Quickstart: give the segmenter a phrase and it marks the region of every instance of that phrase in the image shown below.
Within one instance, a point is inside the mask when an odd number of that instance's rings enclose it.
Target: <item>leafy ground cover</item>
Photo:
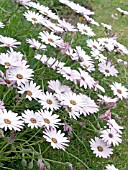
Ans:
[[[52,35],[48,38],[52,40],[47,43],[40,33],[44,31],[54,32],[53,25],[47,26],[48,22],[44,27],[44,22],[35,24],[37,20],[30,17],[32,22],[28,21],[25,17],[25,12],[28,10],[39,12],[30,6],[28,9],[14,1],[0,0],[0,21],[5,25],[4,28],[0,28],[0,35],[7,37],[11,37],[22,43],[17,48],[9,47],[6,42],[6,47],[0,47],[0,57],[1,81],[0,89],[1,109],[0,113],[1,119],[0,126],[1,130],[0,147],[0,169],[29,169],[38,170],[42,164],[42,169],[63,170],[81,170],[100,170],[105,170],[107,164],[113,164],[120,170],[128,170],[127,160],[128,156],[128,133],[127,116],[128,110],[127,93],[122,97],[114,94],[110,86],[115,82],[121,83],[127,89],[128,75],[127,63],[117,60],[121,59],[127,62],[127,57],[128,53],[127,48],[122,47],[119,52],[116,48],[113,51],[104,49],[103,53],[106,58],[102,60],[111,60],[118,72],[117,76],[105,76],[99,69],[99,64],[102,59],[89,58],[91,49],[87,44],[87,41],[105,37],[113,38],[115,40],[128,47],[127,34],[128,15],[123,15],[115,9],[118,7],[127,11],[128,0],[119,1],[119,0],[110,1],[106,0],[91,0],[78,2],[78,0],[73,1],[95,12],[95,15],[89,16],[99,23],[104,23],[112,26],[112,30],[106,29],[102,26],[97,26],[92,24],[88,24],[93,30],[95,34],[93,38],[91,30],[86,36],[87,30],[83,29],[83,33],[74,31],[68,31],[69,26],[61,33],[55,33],[55,35],[62,37],[66,43],[64,47],[53,44]],[[70,140],[69,145],[64,150],[58,149],[54,149],[46,139],[42,136],[45,131],[44,126],[51,130],[49,126],[43,123],[37,125],[38,128],[33,128],[36,117],[28,123],[23,115],[26,110],[26,114],[30,111],[35,113],[45,107],[49,107],[48,103],[44,103],[44,98],[49,95],[45,91],[51,92],[49,84],[49,80],[59,80],[62,84],[70,87],[73,93],[72,102],[67,104],[67,100],[64,94],[59,93],[60,89],[56,89],[56,94],[58,105],[54,105],[53,110],[49,108],[47,114],[52,110],[54,114],[58,115],[61,120],[61,124],[58,129],[65,133],[66,140]],[[111,112],[111,117],[123,128],[122,141],[118,146],[112,146],[113,150],[113,154],[109,157],[105,158],[100,158],[92,152],[89,141],[96,137],[100,137],[100,132],[106,125],[106,121],[99,117],[107,111],[109,120]],[[30,67],[34,73],[32,79],[36,84],[40,86],[40,90],[35,89],[36,94],[31,88],[23,91],[22,87],[28,82],[21,82],[22,78],[20,76],[18,81],[13,78],[11,72],[8,81],[13,80],[11,85],[3,78],[3,74],[7,74],[7,70],[11,70],[9,63],[1,61],[9,51],[12,51],[12,55],[16,57],[12,49],[18,52],[17,55],[22,58],[18,65],[13,68],[20,67],[26,68],[26,72],[21,71],[21,76],[29,73],[25,66],[26,65]],[[73,11],[72,9],[56,0],[54,1],[40,1],[40,4],[47,6],[62,19],[64,19],[76,27],[78,22],[87,25],[87,18]],[[26,123],[21,122],[21,131],[18,131],[15,126],[11,129],[10,123],[11,117],[7,116],[3,110],[4,106],[10,115],[12,111],[20,116],[20,120]],[[106,102],[107,104],[102,104],[103,101],[98,103],[98,94],[110,96],[113,98],[118,97],[119,102]],[[35,48],[31,48],[29,43],[25,40],[34,38],[38,39],[40,43],[47,45],[45,50],[45,46],[41,47],[42,44]],[[79,68],[87,72],[81,79],[85,82],[85,86],[80,85],[80,76],[76,71],[70,75],[70,66],[72,70],[79,70]],[[60,62],[64,62],[67,67],[65,71],[61,72],[56,70],[54,65],[56,60]],[[76,106],[75,109],[76,113],[70,113],[75,104],[74,102],[82,103],[79,110]],[[55,58],[54,62],[45,60],[45,55],[42,60],[40,57],[45,54],[48,58],[52,57]],[[81,101],[79,94],[89,96],[94,102],[91,101],[86,97]],[[77,50],[72,52],[65,54],[69,49],[69,43],[73,49]],[[86,54],[80,49],[79,53],[75,46],[80,46],[86,53]],[[53,96],[50,96],[48,102],[51,102]],[[96,85],[97,80],[99,83],[99,89]],[[51,21],[57,23],[57,18]],[[88,75],[91,75],[95,81],[92,80]],[[56,146],[55,138],[52,142]],[[86,61],[84,64],[80,63],[84,60]],[[2,85],[3,79],[6,84]],[[40,93],[44,96],[39,97]],[[31,93],[34,93],[35,99]],[[89,64],[84,67],[85,63]],[[43,110],[40,114],[44,114]],[[5,121],[3,125],[2,119]],[[55,83],[52,87],[55,88]],[[2,101],[5,105],[2,106]],[[49,16],[54,17],[53,14]],[[95,69],[93,71],[93,64]],[[66,86],[65,91],[68,90]],[[48,95],[45,96],[43,92]],[[89,106],[92,105],[93,109]],[[78,113],[81,111],[83,114]],[[66,70],[68,70],[67,75]],[[114,74],[115,69],[112,74]],[[105,89],[105,94],[103,89]]]

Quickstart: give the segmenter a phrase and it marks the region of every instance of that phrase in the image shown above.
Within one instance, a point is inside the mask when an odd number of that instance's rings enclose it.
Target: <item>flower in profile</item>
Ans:
[[[93,150],[93,153],[96,154],[96,157],[100,157],[101,159],[101,157],[106,158],[110,157],[111,154],[113,154],[113,149],[109,147],[111,146],[105,145],[107,144],[103,141],[101,141],[103,140],[97,137],[96,136],[94,141],[92,138],[90,142],[91,150]]]
[[[12,110],[7,111],[5,108],[4,110],[0,110],[0,128],[4,128],[6,132],[8,128],[10,130],[20,131],[21,131],[21,130],[23,127],[24,123],[21,116],[18,116],[18,114],[11,111]]]
[[[52,147],[55,149],[55,148],[65,150],[65,147],[69,145],[67,143],[70,141],[66,138],[68,137],[63,136],[66,134],[62,133],[61,133],[60,129],[58,132],[56,129],[51,128],[50,130],[46,129],[45,130],[43,133],[44,133],[43,137],[45,138],[47,142],[50,142]]]
[[[41,127],[42,126],[41,123],[41,118],[40,114],[36,112],[35,114],[33,111],[34,110],[30,110],[28,109],[23,112],[25,113],[22,113],[23,120],[27,125],[27,126],[31,128],[31,129]]]
[[[120,170],[114,167],[116,166],[108,164],[106,167],[106,170]]]
[[[108,127],[113,131],[111,132],[122,134],[122,131],[121,130],[125,129],[123,127],[118,125],[118,123],[113,119],[111,119],[107,121],[108,123],[107,122]]]
[[[105,95],[103,96],[99,94],[98,93],[98,97],[101,99],[96,100],[102,104],[107,104],[105,105],[110,104],[114,104],[119,100],[116,96],[116,98],[112,98]]]
[[[29,10],[23,14],[28,21],[32,22],[32,24],[35,24],[43,22],[41,21],[44,20],[45,20],[42,15],[38,14],[40,13],[36,13],[32,11],[30,11]]]
[[[107,129],[105,130],[101,130],[100,133],[101,133],[100,137],[101,137],[103,141],[107,143],[107,145],[111,145],[111,143],[114,147],[115,146],[117,145],[118,147],[119,143],[123,142],[122,141],[121,137],[120,139],[121,135],[113,131],[111,130],[113,129]]]
[[[43,44],[36,40],[37,39],[31,38],[33,39],[26,39],[26,42],[30,44],[30,47],[34,48],[38,50],[38,49],[45,50],[46,49],[46,45]]]
[[[52,111],[42,110],[42,108],[39,112],[38,110],[38,114],[40,114],[40,117],[41,125],[46,127],[48,129],[53,128],[57,128],[60,123],[61,119],[59,119],[59,115],[55,114],[52,114]]]
[[[112,30],[112,26],[104,23],[101,23],[101,24],[105,29]]]
[[[1,44],[0,47],[6,47],[12,49],[10,48],[15,47],[16,49],[17,45],[21,45],[21,42],[18,42],[18,41],[14,39],[9,37],[5,37],[1,35],[0,36],[0,42],[4,44]]]
[[[122,13],[120,14],[127,15],[128,15],[128,11],[123,10],[120,8],[115,8],[120,12]]]
[[[63,42],[62,38],[54,34],[54,32],[49,33],[46,31],[42,31],[44,32],[40,32],[39,35],[40,35],[39,38],[41,38],[42,42],[47,43],[45,44],[50,44],[51,46],[56,47],[58,43],[62,43]]]
[[[114,82],[113,85],[110,85],[112,92],[113,90],[114,95],[115,95],[122,100],[123,98],[126,99],[128,98],[128,93],[127,89],[123,86],[122,87],[121,83]]]
[[[43,109],[51,110],[51,111],[59,109],[60,105],[59,106],[59,102],[55,96],[51,93],[50,94],[47,90],[46,94],[44,93],[39,96],[40,100],[39,99],[39,104],[40,102],[43,107]]]
[[[4,28],[5,25],[1,22],[0,23],[0,28]]]
[[[39,84],[37,87],[36,83],[35,83],[32,81],[28,82],[24,83],[26,84],[22,84],[17,88],[19,89],[18,93],[25,94],[25,97],[29,99],[31,101],[33,99],[38,100],[39,97],[42,92],[40,89],[40,88]]]

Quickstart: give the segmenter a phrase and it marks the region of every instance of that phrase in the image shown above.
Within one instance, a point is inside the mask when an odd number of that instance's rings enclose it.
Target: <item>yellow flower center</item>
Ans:
[[[28,96],[32,96],[32,92],[31,91],[27,91],[26,93]]]
[[[116,91],[120,94],[122,94],[122,91],[119,89]]]
[[[44,120],[45,123],[50,124],[50,120],[46,118]]]
[[[76,102],[73,100],[72,100],[69,102],[73,105],[76,105]]]
[[[7,66],[8,66],[12,65],[8,62],[5,62],[6,67]]]
[[[53,143],[57,143],[57,140],[54,138],[51,139]]]
[[[37,20],[36,18],[32,18],[32,19],[35,23]]]
[[[102,152],[103,151],[103,147],[99,146],[97,148],[99,152]]]
[[[19,79],[23,79],[23,76],[21,74],[17,74],[16,78],[17,77]]]
[[[53,39],[49,38],[48,37],[48,41],[53,43],[55,41]]]
[[[53,103],[52,100],[48,99],[47,102],[48,104],[52,104]]]
[[[11,124],[11,121],[8,119],[4,119],[4,122],[7,124]]]
[[[32,123],[36,123],[37,122],[35,118],[31,118],[30,120]]]

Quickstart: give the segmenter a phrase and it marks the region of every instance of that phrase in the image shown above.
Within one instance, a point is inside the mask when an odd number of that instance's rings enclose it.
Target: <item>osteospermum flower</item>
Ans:
[[[114,167],[116,166],[112,165],[109,165],[109,163],[106,167],[106,170],[120,170]]]
[[[17,45],[21,45],[21,42],[18,42],[18,41],[14,39],[9,37],[5,37],[1,35],[0,36],[0,42],[4,44],[1,44],[0,47],[9,47],[7,48],[17,47]]]
[[[105,75],[106,76],[117,76],[118,72],[117,68],[116,70],[113,64],[112,66],[112,62],[110,61],[106,62],[103,62],[98,64],[99,67],[99,71]]]
[[[115,132],[114,133],[111,129],[107,129],[105,130],[101,130],[100,133],[101,133],[100,137],[101,137],[103,141],[107,143],[107,145],[109,145],[113,144],[113,146],[116,146],[117,145],[118,147],[119,143],[123,142],[122,141],[121,137],[120,139],[121,135]]]
[[[105,103],[106,104],[112,103],[116,103],[118,100],[117,96],[116,98],[112,98],[105,95],[103,96],[99,94],[98,93],[98,97],[100,97],[100,99],[96,100],[103,104]]]
[[[61,119],[59,119],[59,115],[55,114],[51,114],[53,113],[50,111],[40,109],[42,110],[38,111],[38,112],[40,115],[40,117],[41,125],[46,127],[47,129],[54,128],[58,127],[58,126],[60,123]]]
[[[61,43],[64,41],[61,39],[62,38],[56,35],[54,35],[54,32],[49,33],[46,31],[42,31],[44,32],[40,32],[39,35],[40,35],[39,38],[41,38],[42,42],[47,43],[45,44],[50,44],[52,46],[56,47],[56,44]]]
[[[105,28],[109,30],[112,30],[112,26],[104,23],[101,23],[101,25]]]
[[[61,94],[65,92],[66,91],[67,92],[71,91],[71,88],[70,87],[66,85],[62,85],[60,81],[59,80],[53,81],[55,80],[51,80],[47,83],[49,84],[48,87],[50,90],[58,94]]]
[[[36,13],[32,11],[28,11],[23,14],[28,21],[32,22],[32,24],[35,24],[43,22],[41,21],[44,20],[43,16],[38,13]]]
[[[120,14],[128,15],[128,11],[123,10],[120,8],[115,8],[120,12],[122,13]]]
[[[44,133],[43,137],[47,140],[46,141],[51,143],[51,145],[55,150],[55,148],[65,150],[65,147],[69,145],[67,143],[69,142],[68,138],[64,136],[64,133],[61,133],[60,129],[58,132],[56,129],[47,130],[47,129],[42,133]]]
[[[113,85],[110,85],[111,89],[112,91],[113,89],[114,96],[115,94],[118,98],[123,99],[124,97],[124,99],[128,98],[128,93],[127,89],[123,86],[122,87],[121,83],[114,82]]]
[[[97,137],[96,136],[94,141],[92,138],[90,142],[91,150],[93,150],[93,153],[96,154],[96,157],[101,157],[106,158],[110,157],[111,154],[113,154],[113,149],[109,147],[111,146],[107,146],[105,142],[101,141],[103,140]]]
[[[95,36],[95,34],[89,26],[79,23],[77,23],[77,27],[79,31],[80,32],[82,32],[80,33],[86,35],[90,37]]]
[[[35,83],[32,81],[28,82],[24,83],[26,84],[22,84],[18,87],[19,91],[18,92],[22,94],[25,94],[25,97],[29,99],[31,102],[32,98],[36,100],[38,100],[39,97],[42,92],[40,89],[40,86],[37,86],[36,83]]]
[[[31,78],[33,75],[33,70],[29,68],[15,67],[17,68],[11,69],[8,71],[8,76],[9,80],[16,81],[18,86],[22,85],[21,84],[21,83],[26,84],[24,83],[29,82],[27,81],[33,78]]]
[[[46,92],[46,95],[45,93],[41,95],[40,96],[40,100],[39,101],[43,107],[43,109],[52,110],[56,110],[60,107],[59,102],[57,99],[52,93]]]
[[[5,108],[4,103],[1,99],[0,101],[0,110],[4,110]]]
[[[37,49],[45,50],[46,49],[46,45],[43,44],[37,41],[37,40],[33,38],[31,39],[26,39],[26,42],[30,44],[30,47]]]
[[[58,20],[59,23],[61,27],[65,29],[66,31],[70,31],[73,32],[78,31],[75,27],[68,22],[67,23],[64,19],[62,20]]]
[[[30,0],[17,0],[15,1],[21,5],[25,6],[30,5],[28,4],[32,1]]]
[[[8,128],[10,130],[21,131],[21,128],[22,130],[24,124],[22,123],[24,123],[21,116],[18,116],[18,114],[13,112],[10,110],[8,111],[4,109],[5,110],[0,110],[0,128],[4,128],[6,132]]]
[[[0,28],[4,28],[5,25],[1,22],[0,23]]]
[[[118,123],[113,119],[111,119],[107,121],[108,123],[107,122],[108,127],[113,131],[111,132],[122,134],[122,131],[121,130],[125,129],[123,127],[118,125]]]
[[[32,129],[35,127],[36,128],[43,126],[41,124],[41,118],[40,114],[36,112],[35,114],[33,111],[34,110],[30,110],[28,109],[23,112],[25,113],[22,113],[22,116],[24,121],[27,125],[29,127]]]

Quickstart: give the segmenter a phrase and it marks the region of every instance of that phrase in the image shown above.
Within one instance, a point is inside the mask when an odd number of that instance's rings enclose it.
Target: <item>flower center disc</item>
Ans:
[[[7,84],[11,84],[11,82],[10,81],[6,79],[5,81]]]
[[[51,139],[53,143],[57,143],[57,140],[54,138]]]
[[[12,65],[8,62],[5,62],[6,67],[7,66],[8,66]]]
[[[48,104],[52,104],[52,102],[49,98],[47,101]]]
[[[38,20],[36,18],[32,18],[32,20],[36,22]]]
[[[122,91],[119,89],[116,91],[120,94],[122,94]]]
[[[23,79],[23,76],[21,74],[17,74],[17,78],[19,79]]]
[[[11,121],[8,119],[4,119],[4,122],[7,124],[11,124]]]
[[[73,105],[76,105],[76,102],[73,100],[72,100],[69,102]]]
[[[53,39],[49,38],[48,37],[48,41],[53,43],[55,41]]]
[[[94,48],[97,49],[97,46],[93,45]]]
[[[27,91],[26,93],[28,96],[32,96],[32,92],[31,91]]]
[[[99,146],[97,148],[99,152],[102,152],[103,151],[103,147]]]
[[[46,118],[44,120],[45,123],[50,124],[50,120]]]
[[[106,73],[109,73],[109,70],[105,70]]]
[[[36,119],[35,118],[31,118],[30,120],[32,123],[36,123]]]
[[[83,29],[83,31],[87,33],[87,30]]]
[[[110,133],[108,136],[111,138],[113,138],[113,135]]]

